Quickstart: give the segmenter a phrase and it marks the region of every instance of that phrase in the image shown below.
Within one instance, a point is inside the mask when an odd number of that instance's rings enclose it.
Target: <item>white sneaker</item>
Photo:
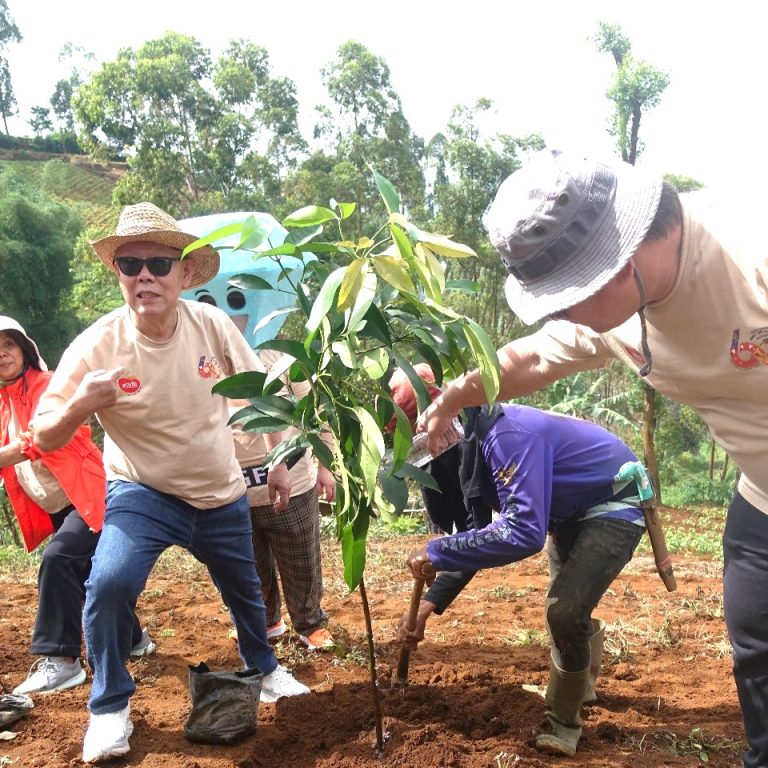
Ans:
[[[31,667],[27,679],[13,690],[13,694],[50,693],[74,687],[85,682],[86,678],[86,672],[82,667],[79,659],[71,661],[64,657],[52,657],[39,658]]]
[[[309,688],[295,679],[288,669],[279,664],[276,669],[271,673],[262,677],[262,682],[260,698],[260,702],[265,703],[275,703],[279,698],[306,694],[310,692]]]
[[[130,719],[130,703],[125,708],[117,712],[99,715],[91,714],[83,745],[83,762],[90,763],[96,763],[107,760],[126,754],[131,750],[128,740],[133,731],[133,725]]]
[[[141,638],[139,642],[131,648],[130,653],[131,657],[139,658],[151,655],[156,650],[156,645],[149,635],[147,629],[143,627]]]

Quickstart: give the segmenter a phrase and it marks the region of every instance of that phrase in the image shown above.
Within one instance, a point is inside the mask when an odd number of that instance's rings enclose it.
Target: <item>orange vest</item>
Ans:
[[[93,531],[100,531],[103,525],[105,504],[106,482],[101,453],[91,439],[90,426],[80,425],[70,443],[63,448],[47,453],[41,452],[35,448],[29,424],[41,395],[45,390],[53,373],[29,368],[21,378],[0,388],[0,437],[4,446],[16,439],[17,435],[8,435],[11,416],[11,401],[22,433],[22,451],[29,460],[40,460],[56,479],[72,504]],[[13,465],[0,469],[7,493],[13,507],[27,551],[31,551],[54,531],[49,514],[31,499],[20,485]]]

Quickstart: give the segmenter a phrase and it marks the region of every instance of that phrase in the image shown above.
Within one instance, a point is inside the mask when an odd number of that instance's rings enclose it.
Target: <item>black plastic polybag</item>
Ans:
[[[192,708],[184,727],[184,735],[189,741],[211,743],[233,743],[255,732],[257,724],[258,706],[263,674],[256,668],[233,672],[214,672],[202,661],[198,666],[189,666],[189,686]]]
[[[34,707],[33,701],[29,696],[21,694],[0,694],[0,729],[12,724],[21,719]]]

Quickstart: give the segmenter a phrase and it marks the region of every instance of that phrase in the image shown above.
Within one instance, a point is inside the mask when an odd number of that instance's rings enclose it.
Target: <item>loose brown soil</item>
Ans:
[[[291,637],[276,644],[277,654],[313,692],[309,695],[260,706],[257,734],[234,746],[199,745],[184,740],[183,726],[189,707],[187,687],[188,665],[204,660],[215,670],[239,667],[235,644],[226,636],[231,624],[204,570],[185,556],[168,553],[157,566],[139,603],[139,613],[159,644],[154,656],[129,663],[138,687],[131,704],[135,728],[129,756],[114,763],[149,768],[367,768],[497,768],[558,766],[623,766],[741,766],[742,731],[722,613],[720,564],[678,555],[675,560],[679,591],[667,594],[649,556],[638,556],[617,580],[595,613],[609,623],[597,703],[584,709],[584,732],[576,759],[559,759],[540,754],[532,746],[534,733],[544,714],[544,701],[528,687],[545,685],[548,660],[543,615],[547,563],[543,556],[479,574],[444,617],[431,617],[425,641],[411,659],[409,687],[394,690],[389,686],[400,648],[393,642],[399,617],[407,610],[411,586],[403,567],[404,556],[428,537],[401,537],[370,542],[367,581],[378,651],[378,681],[387,739],[383,754],[377,755],[366,641],[359,593],[348,594],[343,584],[335,541],[325,544],[326,606],[332,617],[330,627],[339,642],[336,652],[308,653]],[[36,698],[36,709],[12,727],[18,737],[0,744],[0,766],[78,767],[86,719],[87,684],[70,691]],[[0,682],[7,692],[24,678],[29,663],[28,646],[35,613],[34,569],[0,575]]]

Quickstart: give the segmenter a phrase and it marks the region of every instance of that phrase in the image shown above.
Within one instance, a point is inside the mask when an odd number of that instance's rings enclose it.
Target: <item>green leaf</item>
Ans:
[[[242,423],[242,428],[244,432],[267,433],[279,432],[286,429],[290,424],[283,420],[277,419],[267,416],[262,416],[247,420]]]
[[[362,285],[364,276],[368,266],[367,259],[354,259],[345,269],[345,273],[339,290],[338,303],[339,310],[343,310],[349,308],[353,303]]]
[[[342,530],[341,541],[344,566],[344,579],[351,592],[357,587],[363,576],[366,559],[366,541],[370,516],[367,509],[363,509],[355,520],[345,525]]]
[[[290,355],[296,359],[303,362],[311,363],[312,359],[317,357],[316,353],[313,355],[307,352],[302,343],[294,340],[284,339],[268,339],[256,346],[257,350],[269,350],[278,351]]]
[[[312,310],[305,326],[308,333],[313,334],[317,329],[322,321],[327,315],[331,309],[338,289],[343,279],[346,272],[346,267],[340,267],[332,272],[325,281],[312,307]]]
[[[375,183],[389,213],[396,213],[400,211],[400,198],[398,193],[390,181],[376,171],[372,171]]]
[[[361,365],[365,373],[373,380],[377,380],[383,377],[386,373],[388,369],[390,360],[388,352],[382,348],[377,348],[367,352],[362,356]]]
[[[432,295],[433,289],[431,281],[431,275],[426,266],[416,257],[406,234],[398,225],[391,224],[389,228],[400,255],[408,265],[412,272],[416,274],[424,288]]]
[[[416,291],[413,281],[407,269],[406,263],[400,258],[387,255],[380,255],[373,258],[373,266],[378,275],[386,282],[401,291],[415,295]]]
[[[217,229],[205,236],[191,243],[182,250],[182,259],[187,256],[190,252],[211,244],[217,241],[241,232],[243,228],[243,221],[228,224]]]
[[[425,486],[440,493],[441,489],[434,477],[425,471],[406,462],[398,470],[392,473],[396,477],[409,477],[416,481],[419,485]]]
[[[450,280],[446,282],[446,290],[454,290],[462,292],[476,294],[480,292],[481,286],[477,281],[467,280],[459,279],[461,280]]]
[[[269,231],[263,223],[257,220],[255,216],[249,216],[243,223],[241,235],[241,239],[237,246],[238,250],[246,250],[255,248],[268,240],[269,235]]]
[[[435,376],[435,379],[438,386],[442,383],[442,364],[439,357],[435,351],[433,346],[426,344],[421,341],[414,341],[414,347],[423,360],[430,366]]]
[[[414,369],[410,362],[397,353],[395,353],[395,358],[398,365],[404,371],[415,391],[417,399],[418,409],[420,413],[427,408],[431,403],[431,399],[426,384]]]
[[[284,227],[309,227],[324,223],[330,220],[338,220],[337,215],[330,209],[318,206],[311,205],[302,208],[288,215],[282,222]]]
[[[425,298],[423,303],[427,307],[437,313],[453,321],[459,321],[463,319],[463,316],[447,307],[436,303],[431,298]]]
[[[347,326],[349,333],[357,333],[369,308],[375,299],[378,282],[375,272],[371,271],[367,265],[365,272],[364,270],[362,283],[358,291],[348,319]]]
[[[293,417],[295,405],[291,399],[275,395],[270,395],[251,400],[251,406],[258,412],[275,418],[282,419],[289,424],[293,423]]]
[[[273,256],[295,255],[298,249],[293,243],[286,242],[276,247],[262,251],[254,255],[254,258],[259,258]]]
[[[312,448],[313,453],[321,464],[333,472],[333,463],[334,459],[332,451],[328,447],[319,435],[315,433],[308,433],[306,436]]]
[[[269,468],[278,464],[283,463],[300,451],[309,448],[310,445],[305,435],[299,434],[281,442],[270,451],[262,461],[262,466]]]
[[[394,507],[397,515],[402,513],[408,503],[408,486],[405,480],[390,474],[382,470],[379,474],[379,484],[385,497]]]
[[[340,218],[343,220],[349,218],[354,212],[356,208],[356,203],[338,203],[337,206],[340,213]]]
[[[477,257],[476,252],[470,247],[441,236],[435,235],[419,230],[418,231],[418,240],[427,248],[442,256],[450,258],[460,258]]]
[[[357,363],[355,355],[353,351],[350,347],[348,341],[340,340],[332,343],[331,346],[333,353],[337,355],[346,368],[353,370],[357,367]]]
[[[373,496],[377,475],[385,449],[385,445],[383,437],[376,421],[366,408],[357,406],[352,409],[360,424],[361,431],[360,440],[360,452],[358,458],[362,473],[366,492],[369,498]]]
[[[252,274],[243,273],[235,275],[227,281],[230,284],[243,289],[250,290],[274,290],[274,286],[263,278]]]
[[[364,317],[365,325],[359,332],[359,336],[363,338],[374,338],[389,347],[393,346],[393,342],[386,319],[379,308],[375,304],[371,304]]]
[[[396,515],[396,509],[392,503],[388,500],[382,491],[381,485],[377,483],[375,490],[372,505],[373,514],[380,519],[390,523],[394,522]]]
[[[411,450],[413,439],[413,431],[410,421],[404,412],[400,407],[393,403],[394,410],[396,417],[396,425],[393,437],[393,466],[398,467],[404,462]]]
[[[259,371],[252,371],[239,373],[221,380],[212,387],[212,392],[231,399],[242,400],[261,397],[264,392],[264,384],[266,377],[266,373]]]
[[[303,245],[322,233],[323,227],[319,225],[317,226],[298,227],[290,231],[285,238],[285,242],[298,246]]]
[[[314,241],[309,243],[296,246],[296,251],[300,253],[310,252],[311,253],[340,253],[342,251],[336,243]]]
[[[437,288],[437,292],[441,297],[445,287],[445,272],[442,265],[428,249],[425,249],[427,267]]]
[[[272,311],[259,320],[254,327],[254,334],[266,326],[275,318],[298,311],[296,307],[286,307]]]
[[[269,383],[280,378],[291,366],[295,361],[296,358],[288,354],[284,354],[275,361],[268,372],[265,384]]]
[[[500,383],[499,378],[499,363],[496,348],[488,335],[481,326],[471,319],[466,317],[464,327],[465,335],[470,345],[475,362],[480,372],[485,394],[489,404],[493,404],[498,396]]]

